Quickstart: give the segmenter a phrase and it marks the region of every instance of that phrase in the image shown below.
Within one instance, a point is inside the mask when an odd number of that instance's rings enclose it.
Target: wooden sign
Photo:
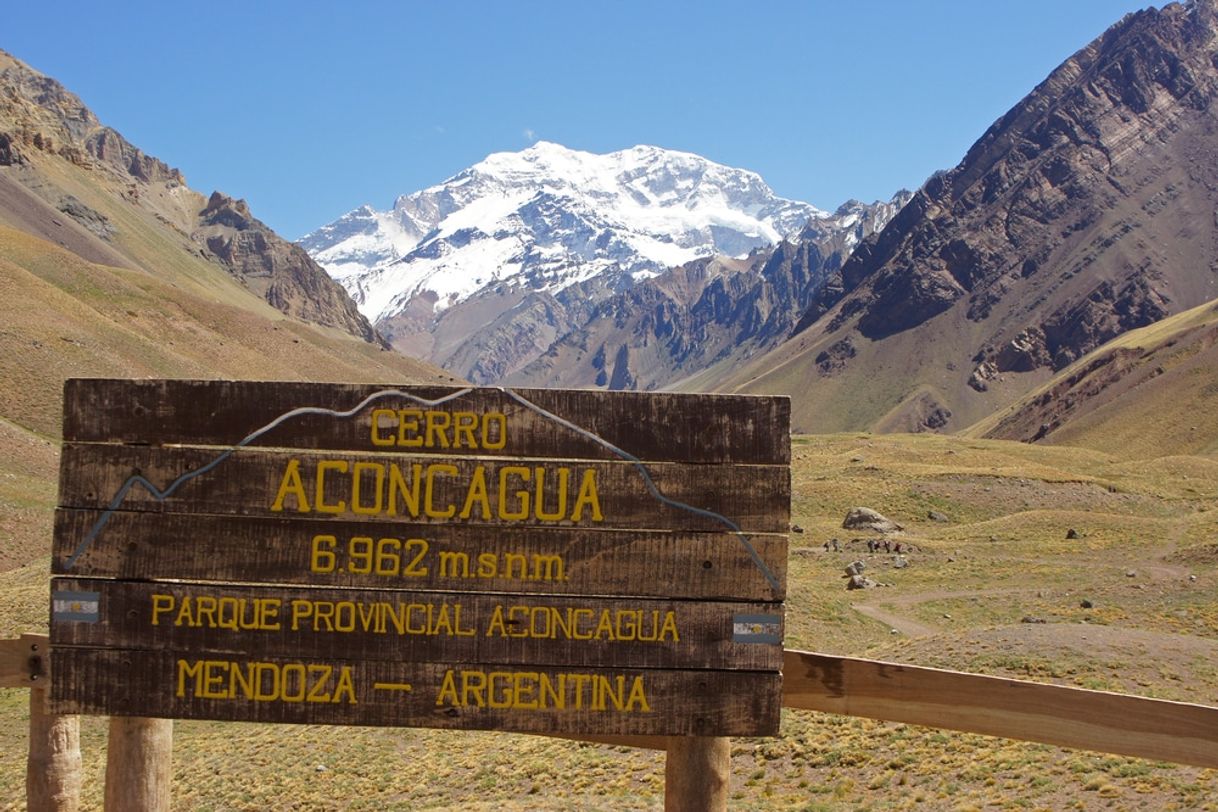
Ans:
[[[789,504],[789,403],[781,398],[561,391],[239,382],[72,380],[65,385],[64,445],[52,569],[53,701],[60,712],[319,723],[410,725],[551,732],[668,735],[764,735],[776,733],[781,700],[782,622]]]

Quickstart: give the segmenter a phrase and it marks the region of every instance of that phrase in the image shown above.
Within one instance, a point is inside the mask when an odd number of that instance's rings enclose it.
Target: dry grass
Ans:
[[[1098,452],[933,436],[839,436],[796,438],[794,449],[794,519],[806,532],[792,535],[787,646],[1218,704],[1218,466],[1211,458],[1185,457],[1132,465]],[[507,734],[178,722],[175,749],[176,809],[474,809],[525,810],[662,808],[661,754]],[[739,809],[1214,809],[1215,775],[1210,771],[847,717],[788,711],[779,739],[733,741],[732,804]],[[46,558],[0,576],[0,635],[43,627],[46,607]],[[892,556],[868,555],[861,535],[840,529],[841,516],[854,504],[875,507],[906,526],[909,568],[892,568]],[[0,692],[0,749],[15,756],[0,764],[0,797],[20,808],[25,699],[19,691]],[[98,808],[104,756],[104,724],[85,719],[88,808]],[[851,594],[842,589],[841,567],[854,558],[863,558],[886,588]],[[863,603],[935,631],[921,638],[898,634],[852,607]],[[835,536],[849,551],[825,553],[821,544]],[[1025,614],[1041,616],[1046,624],[1020,624]],[[946,514],[948,523],[927,520],[930,509]],[[1071,526],[1083,537],[1066,541]]]

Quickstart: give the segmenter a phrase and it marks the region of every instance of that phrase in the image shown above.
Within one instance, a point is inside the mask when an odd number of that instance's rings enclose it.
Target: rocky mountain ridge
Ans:
[[[811,379],[835,377],[839,380],[810,389],[805,412],[835,427],[960,428],[1004,405],[1111,338],[1218,296],[1218,162],[1218,28],[1213,0],[1132,13],[1066,61],[979,139],[956,168],[932,177],[885,229],[862,243],[829,281],[797,325],[798,334],[770,359],[760,360],[725,383],[758,392],[789,385],[799,368]],[[827,373],[819,370],[813,358],[849,341],[856,354]],[[874,380],[883,370],[885,386],[864,398],[857,380]]]
[[[720,256],[695,260],[641,282],[593,306],[584,324],[556,341],[539,359],[505,378],[508,383],[551,386],[600,387],[612,389],[658,389],[674,381],[732,365],[775,346],[789,336],[802,310],[809,305],[829,274],[837,270],[858,242],[884,226],[910,198],[909,192],[899,192],[891,201],[866,204],[850,200],[830,216],[810,221],[799,233],[741,259]]]
[[[149,215],[176,234],[182,249],[219,265],[283,313],[324,326],[337,328],[370,342],[384,344],[347,295],[303,250],[284,240],[250,214],[247,204],[215,192],[209,199],[188,188],[180,171],[134,146],[113,129],[102,124],[83,102],[60,84],[0,50],[0,167],[5,171],[0,179],[1,221],[69,248],[88,260],[117,266],[146,267],[149,246],[126,232],[121,217],[110,217],[83,199],[99,192],[122,200],[125,205]],[[93,181],[82,189],[55,164],[60,159],[91,174]]]

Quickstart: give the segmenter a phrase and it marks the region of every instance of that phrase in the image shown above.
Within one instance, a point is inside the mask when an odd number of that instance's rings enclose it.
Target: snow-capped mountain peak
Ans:
[[[387,213],[364,205],[300,240],[307,251],[350,291],[363,312],[376,322],[391,318],[425,300],[437,312],[469,298],[487,286],[508,283],[531,291],[552,293],[605,273],[613,277],[610,287],[619,287],[698,257],[716,254],[740,256],[800,230],[810,221],[830,216],[810,205],[777,197],[756,173],[721,165],[691,154],[642,145],[603,155],[575,150],[541,140],[523,151],[496,153],[438,185],[398,198]]]
[[[544,386],[563,381],[623,388],[658,385],[664,375],[688,374],[733,352],[755,352],[780,339],[807,305],[811,293],[862,237],[882,227],[904,201],[848,204],[833,214],[775,195],[757,173],[718,164],[694,154],[644,145],[598,155],[542,140],[519,152],[495,153],[433,187],[398,197],[387,212],[363,205],[301,240],[307,251],[346,287],[360,308],[397,350],[432,361],[480,385],[512,381]],[[593,334],[617,348],[583,347]],[[606,372],[610,349],[616,374]]]

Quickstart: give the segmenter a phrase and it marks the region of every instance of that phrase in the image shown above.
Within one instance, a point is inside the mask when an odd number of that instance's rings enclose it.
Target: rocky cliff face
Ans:
[[[102,201],[116,201],[157,222],[168,232],[165,239],[188,253],[199,254],[225,268],[278,310],[303,320],[340,329],[371,342],[384,344],[344,291],[304,251],[281,238],[251,215],[246,204],[216,193],[209,200],[188,188],[180,172],[132,145],[116,131],[103,125],[81,101],[55,80],[38,73],[4,52],[0,54],[0,219],[59,244],[90,261],[113,265],[155,268],[165,263],[164,255],[155,256],[147,241],[125,232],[115,219],[102,213]],[[63,160],[89,173],[84,185],[56,170],[55,160]]]
[[[797,325],[805,345],[827,345],[844,339],[877,345],[876,356],[920,358],[886,404],[895,409],[920,386],[932,386],[957,427],[1115,336],[1218,296],[1218,105],[1218,28],[1213,0],[1132,13],[1064,63],[981,137],[955,169],[934,176],[885,230],[864,242],[831,278]],[[999,385],[999,400],[983,395]]]
[[[68,91],[56,80],[38,73],[0,50],[0,116],[5,130],[0,137],[0,165],[22,164],[22,152],[31,150],[58,155],[78,165],[94,167],[100,165],[115,172],[148,182],[161,181],[184,182],[180,172],[134,147],[115,131],[103,125],[78,97]]]
[[[279,310],[306,321],[342,329],[367,341],[388,346],[360,313],[351,299],[300,247],[281,238],[250,213],[247,203],[215,192],[198,215],[197,226],[191,236],[245,284]]]

